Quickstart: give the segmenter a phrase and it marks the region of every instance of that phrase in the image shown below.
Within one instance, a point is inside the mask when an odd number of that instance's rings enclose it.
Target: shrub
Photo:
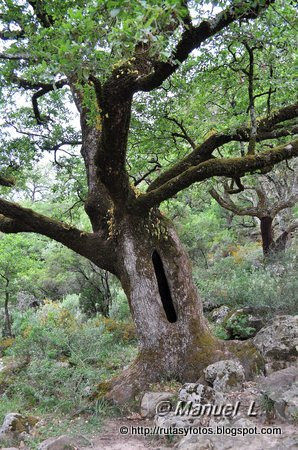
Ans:
[[[5,354],[14,358],[27,358],[28,364],[18,372],[18,376],[6,385],[5,395],[12,400],[17,398],[23,409],[32,408],[42,412],[54,412],[58,414],[67,414],[85,405],[88,397],[92,392],[93,387],[110,377],[129,363],[136,353],[134,329],[131,323],[118,322],[112,319],[104,319],[100,316],[92,319],[86,319],[77,311],[78,301],[73,297],[63,301],[61,304],[47,301],[45,305],[35,312],[29,311],[15,315],[14,326],[15,339],[12,345],[5,350]]]
[[[247,253],[246,258],[242,257],[241,263],[232,256],[221,259],[209,264],[209,268],[201,268],[197,267],[194,272],[195,281],[199,291],[205,300],[228,305],[234,308],[249,306],[269,307],[273,313],[292,314],[297,313],[297,289],[298,291],[297,264],[298,259],[294,256],[294,251],[288,251],[283,257],[279,256],[278,267],[276,263],[266,264],[261,260],[250,259],[251,253]]]

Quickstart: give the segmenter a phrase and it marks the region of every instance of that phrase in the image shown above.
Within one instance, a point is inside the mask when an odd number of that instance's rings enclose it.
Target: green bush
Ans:
[[[128,324],[98,317],[86,320],[78,311],[74,304],[78,306],[76,299],[69,299],[61,303],[48,302],[36,312],[28,311],[23,314],[15,315],[14,326],[15,339],[13,343],[5,352],[6,356],[17,359],[24,358],[28,361],[27,365],[18,372],[18,376],[10,383],[5,392],[5,396],[13,402],[16,398],[23,408],[34,409],[42,413],[53,412],[57,414],[66,414],[70,413],[86,404],[88,397],[96,385],[115,374],[130,362],[136,353],[136,344],[135,337]]]
[[[249,327],[249,322],[247,316],[244,314],[239,314],[228,318],[225,324],[225,328],[228,332],[229,338],[236,339],[247,339],[253,336],[256,330],[256,329],[250,326]]]
[[[257,260],[251,257],[250,249],[248,249],[246,254],[231,256],[217,260],[209,264],[209,268],[204,268],[196,267],[194,271],[194,278],[199,291],[204,299],[231,306],[233,308],[248,306],[269,307],[272,313],[291,314],[296,314],[298,310],[297,299],[298,283],[297,272],[298,270],[297,259],[293,251],[289,251],[283,256],[279,256],[278,262],[274,261],[266,265],[262,259]]]

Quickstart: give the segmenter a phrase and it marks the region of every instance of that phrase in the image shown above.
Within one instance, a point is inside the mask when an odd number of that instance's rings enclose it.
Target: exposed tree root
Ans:
[[[203,374],[203,369],[214,362],[227,359],[236,359],[240,361],[244,368],[247,380],[252,378],[264,370],[264,363],[263,359],[251,341],[215,341],[218,345],[216,349],[199,348],[196,352],[190,351],[188,355],[181,355],[181,362],[177,365],[176,370],[167,371],[166,366],[166,361],[160,356],[154,360],[146,358],[146,355],[140,354],[130,366],[122,371],[119,376],[107,382],[99,384],[95,398],[104,398],[119,406],[129,402],[137,395],[147,391],[149,384],[164,380],[174,379],[181,382],[197,382]]]

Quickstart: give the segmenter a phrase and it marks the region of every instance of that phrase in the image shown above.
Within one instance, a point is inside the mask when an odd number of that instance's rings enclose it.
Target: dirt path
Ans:
[[[144,437],[140,435],[131,435],[131,427],[151,427],[153,423],[146,421],[139,421],[120,418],[106,421],[100,434],[91,439],[92,446],[84,448],[84,450],[170,450],[173,448],[164,441],[155,437]],[[129,430],[129,434],[121,434],[119,430],[121,427],[125,427]]]

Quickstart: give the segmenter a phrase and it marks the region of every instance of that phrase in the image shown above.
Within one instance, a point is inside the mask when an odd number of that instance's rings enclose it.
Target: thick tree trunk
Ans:
[[[217,340],[211,333],[203,315],[202,304],[192,280],[190,261],[173,228],[158,215],[151,222],[133,221],[129,220],[121,227],[122,231],[119,237],[122,258],[121,265],[121,282],[129,300],[131,312],[137,329],[140,349],[137,360],[112,383],[112,388],[107,397],[119,403],[126,401],[139,390],[145,389],[148,384],[162,378],[193,382],[199,379],[204,368],[209,364],[218,360],[237,356],[244,361],[245,349],[249,347],[252,352],[250,361],[246,361],[247,374],[251,375],[251,363],[254,365],[258,359],[257,353],[247,344],[229,343]]]

